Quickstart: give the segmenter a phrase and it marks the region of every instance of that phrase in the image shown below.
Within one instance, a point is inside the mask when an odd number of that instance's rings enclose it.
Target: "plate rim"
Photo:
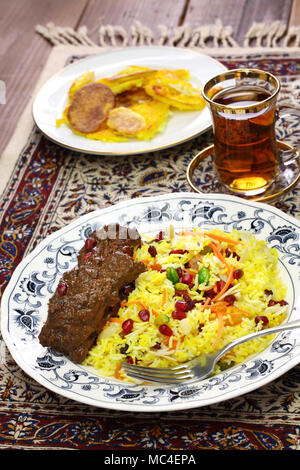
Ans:
[[[38,100],[46,87],[66,70],[80,63],[88,62],[92,58],[97,59],[97,57],[102,58],[106,55],[107,56],[117,53],[127,53],[130,51],[137,51],[142,52],[143,50],[148,52],[154,50],[172,51],[172,53],[184,53],[207,58],[211,61],[219,65],[225,72],[229,69],[216,59],[201,51],[193,50],[187,50],[182,47],[158,46],[134,46],[126,49],[118,48],[98,54],[91,54],[87,57],[80,59],[76,63],[69,64],[62,68],[51,76],[41,87],[35,95],[31,108],[31,112],[32,118],[36,126],[43,135],[56,144],[64,148],[74,151],[94,155],[113,156],[118,155],[122,156],[131,155],[139,155],[162,150],[180,145],[199,136],[212,128],[212,123],[211,119],[203,124],[204,128],[199,131],[194,133],[179,141],[175,141],[154,147],[150,145],[148,148],[134,151],[130,150],[122,151],[112,151],[98,150],[100,151],[86,149],[69,145],[51,136],[44,131],[38,122],[36,108]],[[106,143],[103,141],[102,145]]]
[[[31,252],[26,255],[16,267],[3,293],[1,300],[1,314],[0,327],[3,339],[12,357],[20,368],[38,383],[47,389],[65,398],[96,407],[121,411],[153,413],[158,412],[185,410],[207,406],[238,397],[251,392],[273,381],[300,363],[300,355],[295,356],[288,364],[284,364],[257,383],[255,382],[244,386],[245,390],[230,392],[228,397],[224,398],[222,394],[211,399],[199,397],[195,400],[177,403],[155,404],[147,405],[134,402],[130,403],[111,401],[103,401],[90,397],[78,393],[71,390],[64,390],[63,394],[61,389],[39,374],[38,370],[23,362],[19,352],[11,335],[6,327],[5,322],[8,318],[9,297],[15,286],[14,280],[19,278],[26,264],[30,263],[51,241],[63,234],[66,229],[70,231],[92,218],[96,217],[111,211],[112,206],[98,209],[78,217],[63,227],[45,237]],[[191,192],[177,192],[153,196],[142,197],[118,202],[113,207],[123,208],[135,205],[137,201],[141,204],[163,200],[189,198],[197,200],[225,200],[229,202],[249,205],[266,210],[270,210],[282,219],[300,229],[300,221],[292,216],[283,212],[279,209],[262,202],[252,201],[247,201],[237,196],[220,194],[202,195]],[[107,384],[116,384],[120,386],[120,382],[107,378]],[[231,369],[238,368],[242,364],[238,364]],[[127,389],[134,384],[126,384]],[[76,367],[82,367],[81,365],[76,363]],[[159,388],[153,384],[152,388]],[[163,387],[169,389],[171,387]],[[225,391],[225,395],[229,394]],[[80,398],[76,398],[79,394]]]

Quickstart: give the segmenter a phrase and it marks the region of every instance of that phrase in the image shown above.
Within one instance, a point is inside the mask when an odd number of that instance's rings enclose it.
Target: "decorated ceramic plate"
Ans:
[[[195,137],[211,127],[211,118],[207,106],[202,111],[174,112],[168,122],[164,131],[155,135],[150,141],[139,141],[135,139],[128,142],[104,142],[89,139],[73,133],[71,129],[64,124],[56,128],[56,120],[60,118],[67,102],[68,91],[73,81],[81,75],[90,71],[95,73],[96,79],[112,76],[128,66],[133,65],[142,66],[157,69],[177,69],[181,68],[189,70],[191,77],[190,81],[194,86],[202,87],[206,81],[224,71],[225,67],[214,59],[201,53],[178,48],[164,47],[152,47],[148,46],[113,51],[99,55],[93,55],[77,61],[70,65],[54,76],[42,87],[35,99],[33,106],[33,117],[38,128],[49,138],[55,142],[70,149],[87,153],[98,154],[138,154],[174,146]]]
[[[64,356],[40,345],[38,338],[43,322],[47,319],[47,302],[55,290],[62,273],[76,265],[76,254],[92,231],[110,223],[118,223],[129,228],[136,227],[141,234],[153,236],[171,224],[177,229],[197,227],[207,229],[217,228],[229,232],[233,229],[249,231],[259,239],[265,240],[269,246],[278,250],[281,273],[288,290],[287,298],[289,303],[288,321],[297,320],[300,315],[300,297],[296,289],[300,275],[300,222],[270,206],[261,203],[247,202],[236,197],[223,195],[199,195],[192,193],[174,193],[160,196],[123,201],[111,207],[94,211],[75,220],[69,225],[53,233],[37,246],[17,267],[3,295],[1,307],[1,327],[3,337],[15,361],[28,375],[47,388],[70,399],[99,407],[131,411],[151,412],[193,408],[212,404],[247,393],[272,381],[300,362],[300,330],[289,330],[278,334],[273,342],[263,352],[251,357],[247,361],[197,383],[177,386],[131,384],[101,376],[96,370],[72,362]]]

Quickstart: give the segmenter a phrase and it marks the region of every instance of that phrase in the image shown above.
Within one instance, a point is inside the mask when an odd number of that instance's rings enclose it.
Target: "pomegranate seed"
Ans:
[[[138,314],[140,319],[145,322],[148,321],[149,321],[150,316],[150,312],[146,309],[142,309],[144,310],[140,310]]]
[[[234,259],[235,258],[236,258],[238,262],[240,260],[240,256],[235,252],[234,251],[232,255]]]
[[[150,247],[149,245],[148,251],[151,256],[154,257],[157,255],[157,251],[155,247],[152,245]]]
[[[85,242],[85,247],[86,251],[90,251],[96,246],[97,242],[95,239],[90,237],[91,238],[87,238]]]
[[[200,323],[198,327],[198,331],[201,332],[204,326],[204,323]]]
[[[273,295],[273,291],[271,290],[265,289],[264,293],[267,295]]]
[[[127,362],[127,363],[132,364],[134,363],[133,359],[129,356],[126,358]]]
[[[176,311],[176,310],[172,312],[172,318],[175,319],[181,320],[185,318],[186,318],[186,313],[183,311]]]
[[[217,291],[220,292],[222,290],[226,283],[224,282],[226,281],[221,280],[219,281],[217,281]]]
[[[157,242],[162,240],[164,235],[164,232],[162,231],[160,231],[154,241],[155,241]]]
[[[233,273],[233,278],[237,280],[241,278],[242,277],[244,273],[243,274],[243,270],[239,269],[236,269]]]
[[[163,324],[159,326],[159,329],[160,333],[166,336],[172,336],[173,334],[172,330],[171,329],[168,325],[164,324]]]
[[[262,322],[263,326],[263,327],[268,325],[269,321],[267,317],[265,316],[257,316],[256,318],[255,316],[255,321],[256,325],[260,322]]]
[[[185,302],[186,302],[188,307],[187,310],[191,310],[195,307],[195,303],[185,291],[183,294],[183,298]]]
[[[90,251],[88,252],[83,256],[83,260],[87,260],[88,259],[92,256],[92,252]]]
[[[230,257],[231,253],[231,250],[228,248],[226,248],[225,251],[225,255],[226,257]]]
[[[226,296],[224,299],[224,301],[226,301],[229,306],[233,305],[236,299],[236,297],[235,296],[231,294],[231,295]]]
[[[210,289],[204,292],[204,296],[207,297],[211,298],[211,299],[215,297],[216,294],[213,288],[211,289]]]
[[[176,270],[179,277],[180,279],[183,275],[183,272],[181,267],[177,268]]]
[[[122,324],[122,328],[125,334],[127,334],[131,332],[133,328],[133,321],[132,319],[129,319],[125,320]]]
[[[183,312],[186,312],[187,311],[189,307],[187,302],[185,301],[178,300],[177,302],[176,300],[175,306],[176,310]]]
[[[273,306],[277,304],[277,301],[276,301],[272,299],[270,299],[268,303],[268,307]]]
[[[170,251],[170,254],[183,254],[187,253],[187,250],[177,249],[178,250],[174,250]]]
[[[126,344],[120,348],[120,353],[122,354],[126,354],[127,349],[128,351],[129,346],[130,345]]]
[[[64,296],[67,292],[68,288],[68,285],[64,282],[60,282],[58,286],[57,291],[60,296]]]
[[[288,302],[284,300],[282,300],[279,302],[280,306],[283,306],[288,305]]]
[[[159,342],[157,342],[152,348],[156,350],[159,350],[161,347],[161,343]]]
[[[190,285],[193,283],[193,278],[191,274],[187,273],[184,273],[182,277],[181,282],[185,284]]]

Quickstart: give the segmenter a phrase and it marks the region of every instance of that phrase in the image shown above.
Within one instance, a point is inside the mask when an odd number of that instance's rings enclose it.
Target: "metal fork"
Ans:
[[[202,380],[210,376],[213,371],[218,360],[226,353],[233,348],[247,341],[263,336],[278,333],[282,331],[295,329],[300,327],[300,318],[299,320],[280,325],[272,328],[266,329],[246,335],[231,342],[216,352],[209,354],[200,356],[178,366],[171,368],[156,368],[146,367],[125,363],[121,363],[124,371],[128,376],[145,381],[164,384],[171,384],[192,383]]]

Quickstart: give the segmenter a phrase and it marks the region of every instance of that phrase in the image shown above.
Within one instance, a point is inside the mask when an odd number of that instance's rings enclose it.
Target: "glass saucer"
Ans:
[[[197,154],[192,160],[188,167],[186,176],[189,184],[194,191],[201,194],[210,193],[221,193],[225,194],[238,195],[224,187],[218,180],[218,176],[213,162],[214,152],[214,145],[210,145]],[[280,163],[278,175],[274,182],[264,193],[257,196],[241,196],[248,200],[270,202],[275,200],[293,188],[300,179],[300,164],[299,159],[287,164]],[[277,140],[278,148],[283,151],[293,150],[293,147],[281,141]]]

